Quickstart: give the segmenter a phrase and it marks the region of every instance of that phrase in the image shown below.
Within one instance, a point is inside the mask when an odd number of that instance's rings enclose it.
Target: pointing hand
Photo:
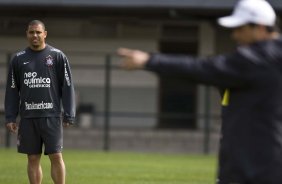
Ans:
[[[119,48],[116,53],[122,57],[123,57],[121,67],[128,70],[133,70],[140,69],[144,68],[144,67],[148,61],[150,56],[149,53],[141,51],[142,50],[135,50],[124,48]]]

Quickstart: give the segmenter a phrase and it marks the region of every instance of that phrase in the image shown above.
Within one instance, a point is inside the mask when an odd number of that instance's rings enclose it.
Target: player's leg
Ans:
[[[41,154],[37,155],[28,155],[28,164],[27,168],[28,176],[30,183],[31,184],[41,184],[43,176],[42,169],[40,163]]]
[[[65,184],[65,165],[63,160],[62,155],[61,153],[57,153],[53,154],[49,154],[49,156],[51,163],[51,176],[54,182],[54,184]]]
[[[27,168],[28,177],[31,184],[41,184],[42,179],[43,177],[42,173],[42,169],[40,165],[40,161],[42,149],[42,140],[41,140],[38,126],[38,122],[34,119],[29,118],[31,119],[21,119],[19,126],[18,137],[17,145],[18,147],[18,152],[21,153],[27,154],[28,161]]]
[[[63,141],[63,128],[61,120],[61,118],[55,117],[50,117],[46,118],[42,118],[42,135],[45,148],[45,150],[44,154],[49,156],[51,164],[51,176],[55,184],[65,184],[65,166],[62,155]]]

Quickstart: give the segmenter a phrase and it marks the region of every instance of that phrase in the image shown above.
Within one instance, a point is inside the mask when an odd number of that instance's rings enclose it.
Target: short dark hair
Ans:
[[[45,25],[42,21],[38,20],[33,20],[29,22],[28,27],[34,25],[41,25],[42,26],[44,30],[46,30]]]

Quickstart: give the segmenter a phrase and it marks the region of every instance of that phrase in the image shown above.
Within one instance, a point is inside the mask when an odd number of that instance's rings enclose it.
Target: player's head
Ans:
[[[38,20],[31,20],[33,21],[29,22],[26,33],[30,48],[34,50],[41,50],[45,48],[45,40],[47,36],[47,32],[45,28],[45,26],[43,22]]]
[[[227,16],[219,18],[218,21],[219,24],[224,27],[233,29],[233,33],[232,35],[235,41],[236,41],[240,44],[249,44],[253,42],[265,39],[277,30],[275,29],[276,23],[276,15],[274,10],[269,3],[265,0],[239,0],[233,11],[232,15]]]

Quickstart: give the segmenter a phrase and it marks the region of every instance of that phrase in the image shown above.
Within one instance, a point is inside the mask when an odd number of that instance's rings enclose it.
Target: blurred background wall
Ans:
[[[216,88],[196,84],[182,77],[166,75],[160,76],[144,71],[137,71],[131,72],[120,70],[118,66],[119,59],[115,52],[118,47],[127,47],[145,50],[151,52],[159,52],[177,54],[189,54],[195,56],[207,56],[230,51],[235,47],[234,43],[230,40],[228,31],[217,26],[215,21],[217,17],[230,13],[236,0],[217,0],[213,1],[203,0],[148,1],[130,0],[84,0],[80,1],[66,0],[57,1],[53,0],[30,0],[26,1],[6,0],[0,0],[0,107],[1,111],[0,146],[10,145],[14,146],[15,136],[10,136],[5,133],[4,124],[4,99],[7,65],[11,54],[26,47],[25,31],[28,22],[34,19],[40,19],[45,23],[48,32],[47,43],[60,49],[68,56],[71,64],[77,97],[77,123],[75,127],[65,131],[65,147],[73,148],[90,149],[169,152],[189,152],[202,153],[217,152],[220,127],[220,97]],[[279,14],[282,9],[282,5],[276,0],[270,1]],[[12,139],[9,144],[7,138]]]

